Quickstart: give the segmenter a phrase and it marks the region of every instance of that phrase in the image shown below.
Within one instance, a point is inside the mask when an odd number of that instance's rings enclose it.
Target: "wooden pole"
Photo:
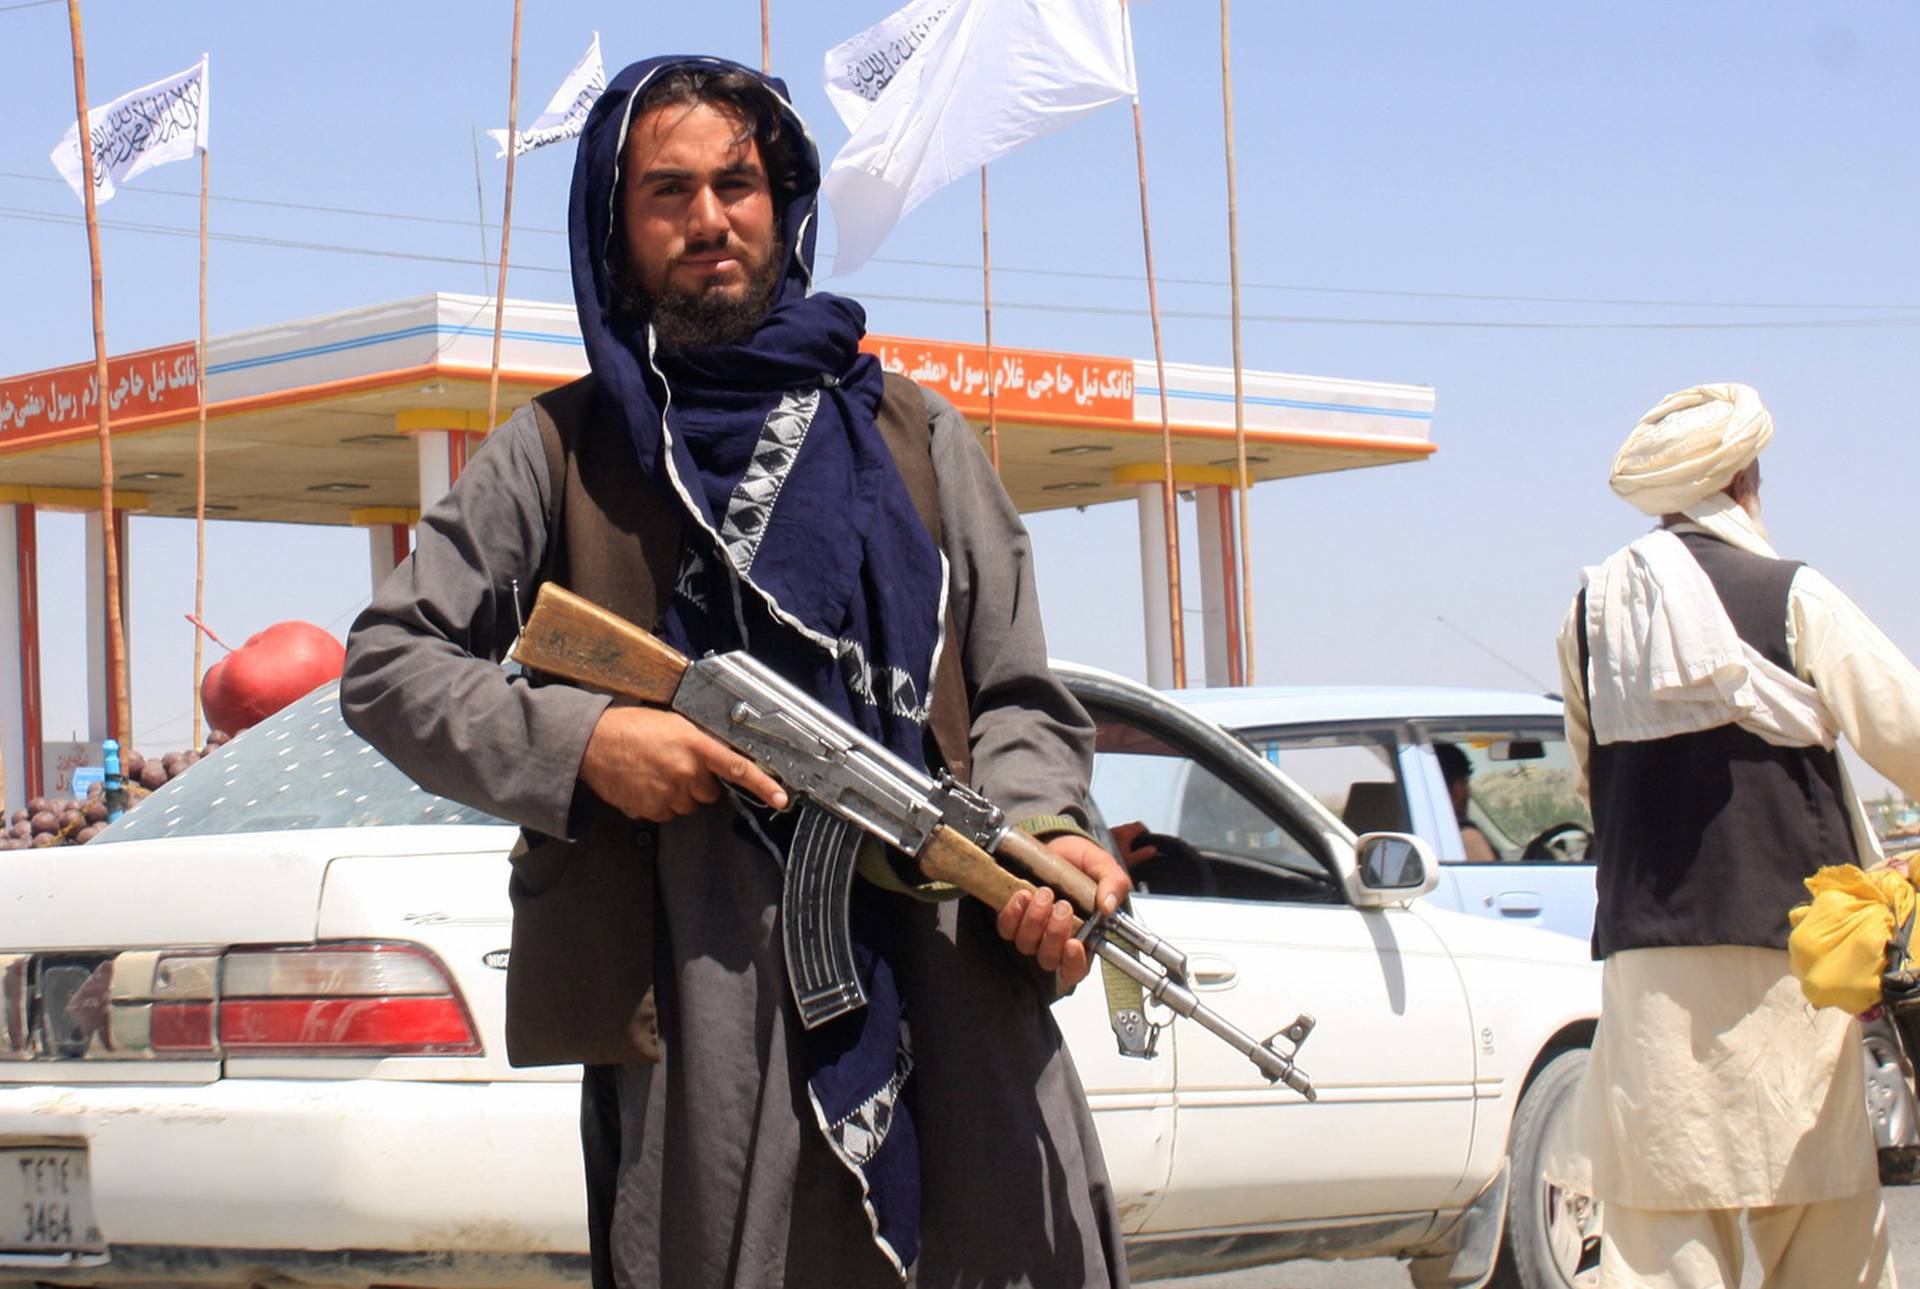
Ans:
[[[992,319],[989,188],[987,167],[981,168],[981,196],[983,292],[985,359],[987,370],[987,432],[990,459],[995,473],[999,474],[1001,467],[1000,442],[997,423],[997,398]]]
[[[484,184],[480,142],[481,133],[478,127],[472,127],[473,150],[476,184],[476,198],[478,217],[478,232],[481,249],[481,257],[477,262],[481,273],[483,294],[489,285],[486,271],[489,246],[485,235]]]
[[[196,365],[198,400],[196,455],[196,544],[195,617],[204,621],[206,482],[206,434],[207,412],[206,381],[208,194],[209,182],[209,151],[200,149],[201,174],[198,285],[199,289],[199,325]],[[202,708],[199,683],[202,666],[202,634],[197,629],[194,633],[192,748],[202,747]]]
[[[68,0],[81,167],[91,276],[91,304],[96,363],[96,408],[101,467],[103,554],[107,626],[107,666],[110,697],[110,734],[126,746],[132,742],[120,597],[117,531],[113,509],[113,472],[109,417],[108,361],[104,330],[103,279],[96,197],[93,180],[94,165],[84,67],[84,46],[79,0]]]
[[[1229,0],[1220,0],[1222,79],[1230,280],[1236,471],[1238,509],[1239,603],[1238,624],[1240,640],[1238,676],[1229,677],[1232,684],[1252,685],[1254,678],[1254,629],[1252,624],[1249,507],[1250,482],[1246,440],[1239,247],[1237,228],[1237,198],[1233,119]]]
[[[770,0],[761,0],[760,6],[761,14],[761,46],[763,75],[771,75],[770,46]]]
[[[1186,678],[1177,501],[1161,319],[1157,298],[1157,282],[1153,262],[1143,121],[1140,100],[1136,93],[1132,105],[1140,195],[1143,246],[1158,387],[1163,459],[1162,495],[1168,569],[1168,589],[1173,680],[1174,688],[1185,688]],[[1128,0],[1120,0],[1124,18]]]
[[[507,281],[511,215],[517,152],[517,100],[523,0],[514,1],[510,68],[510,95],[508,121],[506,171],[498,279],[495,301],[495,320],[489,379],[489,400],[486,427],[489,432],[497,424],[498,390]]]

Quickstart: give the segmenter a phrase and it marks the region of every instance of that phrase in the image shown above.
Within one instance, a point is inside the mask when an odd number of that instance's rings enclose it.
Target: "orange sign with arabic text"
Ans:
[[[1128,359],[1054,353],[994,346],[992,361],[998,415],[1017,420],[1024,414],[1041,414],[1049,420],[1076,418],[1132,421],[1134,417],[1134,364]],[[868,334],[861,343],[862,350],[875,355],[887,371],[902,374],[945,395],[964,414],[979,417],[987,414],[988,361],[985,346]]]
[[[89,362],[0,380],[0,445],[49,433],[93,427],[96,423],[99,394],[96,364]],[[197,399],[196,347],[192,342],[112,357],[108,361],[108,401],[110,424],[159,413],[193,409]]]

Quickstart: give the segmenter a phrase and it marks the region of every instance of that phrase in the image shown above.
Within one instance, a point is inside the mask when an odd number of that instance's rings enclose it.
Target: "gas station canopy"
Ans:
[[[226,335],[208,346],[207,498],[210,518],[331,524],[405,523],[422,505],[416,435],[440,430],[462,443],[485,427],[493,321],[491,301],[481,296],[435,294]],[[1003,478],[1023,512],[1130,499],[1162,475],[1159,393],[1152,361],[996,347],[991,356]],[[1249,470],[1254,482],[1425,458],[1435,397],[1428,387],[1247,371],[1244,378]],[[194,513],[196,416],[193,344],[187,343],[115,358],[108,369],[118,507],[166,517]],[[80,509],[100,505],[93,364],[0,379],[0,501]],[[1230,485],[1234,480],[1233,383],[1230,368],[1169,363],[1166,370],[1176,481],[1182,487]],[[509,300],[505,313],[499,403],[502,418],[537,394],[587,372],[572,305]],[[987,422],[989,355],[978,345],[871,335],[863,345],[887,366],[945,394],[983,432]]]

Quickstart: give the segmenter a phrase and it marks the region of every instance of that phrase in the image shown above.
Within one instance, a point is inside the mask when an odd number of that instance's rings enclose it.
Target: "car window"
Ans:
[[[504,822],[482,811],[430,794],[416,785],[346,726],[338,710],[337,684],[328,684],[240,735],[144,799],[93,839],[90,846],[151,838],[349,827],[438,824],[497,825]]]
[[[1133,824],[1143,825],[1146,833],[1132,847],[1120,846],[1138,890],[1148,895],[1324,902],[1340,898],[1339,889],[1319,857],[1317,842],[1301,824],[1276,817],[1187,749],[1124,715],[1089,705],[1096,722],[1096,750],[1090,795],[1096,816],[1119,837],[1131,836]]]
[[[1469,772],[1464,827],[1477,828],[1485,838],[1497,862],[1585,862],[1593,820],[1578,791],[1576,773],[1560,723],[1541,725],[1427,726],[1421,736],[1433,746],[1444,768],[1451,759],[1457,765],[1462,760],[1440,750],[1449,745],[1459,751]]]
[[[1406,832],[1412,830],[1404,789],[1399,776],[1395,732],[1389,729],[1345,727],[1336,729],[1258,732],[1250,738],[1256,750],[1339,818],[1356,834],[1380,831]]]

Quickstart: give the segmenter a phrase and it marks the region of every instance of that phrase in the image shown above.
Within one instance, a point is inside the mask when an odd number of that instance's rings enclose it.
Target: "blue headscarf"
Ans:
[[[594,105],[581,134],[572,184],[569,225],[575,303],[604,418],[630,436],[641,471],[684,511],[687,547],[660,634],[685,654],[744,648],[914,766],[926,766],[925,723],[944,610],[945,570],[875,422],[884,386],[878,362],[858,351],[866,315],[854,301],[811,291],[820,165],[816,148],[780,82],[716,57],[653,58],[624,68]],[[664,350],[649,323],[617,308],[607,257],[621,233],[617,211],[625,141],[646,86],[676,67],[741,72],[752,78],[797,145],[801,165],[790,186],[771,175],[785,263],[765,321],[740,343],[693,350]],[[878,1244],[904,1275],[919,1247],[918,1156],[911,1111],[911,1050],[888,950],[887,896],[865,887],[855,891],[853,926],[869,1006],[806,1034],[809,1091],[832,1148],[860,1180]],[[776,822],[761,835],[785,836]]]

